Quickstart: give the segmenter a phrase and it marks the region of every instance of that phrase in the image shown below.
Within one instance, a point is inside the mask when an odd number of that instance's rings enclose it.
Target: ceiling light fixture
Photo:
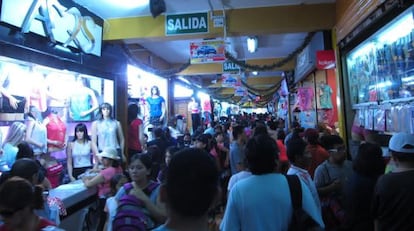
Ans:
[[[252,73],[251,71],[252,75],[257,76],[258,75],[258,71],[252,71]]]
[[[250,53],[253,53],[257,51],[258,45],[258,41],[257,37],[248,37],[247,40],[247,48]]]

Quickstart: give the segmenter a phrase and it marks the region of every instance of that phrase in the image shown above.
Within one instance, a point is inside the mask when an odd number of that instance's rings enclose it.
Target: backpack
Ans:
[[[112,223],[113,230],[122,231],[145,231],[149,228],[154,228],[152,227],[148,227],[153,225],[153,222],[149,216],[143,212],[144,205],[143,202],[136,197],[132,195],[128,195],[130,190],[133,189],[132,183],[127,183],[122,187],[124,187],[125,193],[119,200],[116,214]],[[153,191],[160,185],[156,182],[152,182],[143,190],[146,195],[150,196]]]
[[[288,230],[291,231],[314,231],[323,230],[319,225],[307,212],[303,210],[302,205],[302,192],[300,180],[297,175],[285,175],[288,183],[291,197],[291,202],[293,206],[293,212],[292,216]]]

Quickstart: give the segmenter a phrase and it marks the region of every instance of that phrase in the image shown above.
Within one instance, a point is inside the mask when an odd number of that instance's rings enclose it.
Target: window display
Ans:
[[[24,114],[28,112],[30,106],[36,107],[42,115],[42,117],[46,117],[52,111],[58,112],[67,119],[68,122],[89,122],[95,119],[95,115],[99,106],[102,101],[113,103],[114,98],[113,93],[113,81],[63,70],[59,70],[3,57],[0,57],[0,125],[8,125],[9,121],[24,120]]]
[[[352,105],[363,103],[382,101],[413,97],[414,91],[414,28],[413,7],[412,7],[391,22],[360,45],[347,54],[346,59],[348,70],[348,78],[351,100]]]
[[[61,70],[0,56],[0,130],[2,134],[7,134],[11,124],[17,121],[28,124],[31,120],[29,118],[29,112],[36,112],[36,120],[33,124],[41,124],[46,126],[47,140],[47,144],[36,142],[30,143],[31,139],[27,139],[29,143],[39,148],[38,153],[48,152],[58,159],[64,159],[66,155],[65,151],[67,140],[72,134],[67,134],[67,131],[72,131],[77,123],[82,121],[89,129],[93,120],[97,119],[99,104],[105,102],[114,103],[114,81],[69,71],[65,70]],[[34,126],[28,126],[28,134],[31,134],[30,130]]]

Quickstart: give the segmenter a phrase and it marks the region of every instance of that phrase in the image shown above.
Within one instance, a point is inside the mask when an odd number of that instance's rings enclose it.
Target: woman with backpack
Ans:
[[[132,182],[125,184],[117,193],[115,197],[118,204],[117,212],[113,221],[112,226],[113,230],[124,230],[121,228],[134,226],[138,230],[150,230],[164,223],[166,219],[166,212],[165,205],[160,200],[160,193],[159,195],[160,184],[154,181],[150,180],[151,169],[152,163],[151,156],[147,154],[136,154],[131,157],[130,163],[128,168],[128,172]]]

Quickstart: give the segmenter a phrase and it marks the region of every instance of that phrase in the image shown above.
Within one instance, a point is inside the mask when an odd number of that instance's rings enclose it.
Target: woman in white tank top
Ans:
[[[95,144],[91,142],[89,137],[86,125],[82,123],[78,123],[74,130],[74,137],[72,141],[68,145],[66,150],[67,158],[67,166],[68,174],[71,180],[71,181],[75,181],[79,175],[83,174],[87,170],[93,168],[94,170],[98,170],[99,159],[97,158],[98,150]]]

